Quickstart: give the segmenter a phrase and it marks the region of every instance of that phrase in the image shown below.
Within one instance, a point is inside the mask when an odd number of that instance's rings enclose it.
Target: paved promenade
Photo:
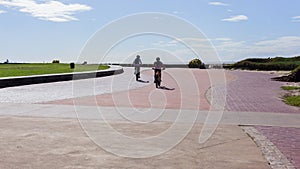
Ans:
[[[91,79],[79,80],[74,83],[70,82],[60,82],[48,84],[40,84],[0,89],[0,101],[1,141],[0,148],[2,152],[0,156],[0,168],[12,168],[16,165],[20,168],[65,168],[95,168],[99,167],[110,168],[256,168],[269,168],[268,163],[255,143],[238,125],[254,126],[277,146],[280,150],[295,166],[299,168],[299,153],[297,153],[299,140],[300,116],[297,109],[283,104],[276,98],[280,91],[281,82],[271,82],[267,80],[274,75],[259,73],[252,73],[233,71],[225,71],[226,83],[209,81],[209,76],[222,74],[200,70],[168,69],[163,72],[163,89],[156,89],[152,81],[152,71],[147,69],[142,72],[142,82],[135,82],[132,68],[125,68],[123,74],[110,77]],[[120,131],[132,136],[153,136],[166,129],[177,119],[179,114],[183,115],[178,122],[182,125],[194,122],[190,115],[197,112],[196,124],[186,138],[177,146],[162,155],[144,159],[133,159],[123,158],[110,154],[94,144],[81,129],[76,117],[88,120],[105,120]],[[209,113],[215,114],[210,104],[209,92],[212,86],[222,89],[222,84],[228,87],[226,107],[217,129],[209,140],[203,144],[198,144],[198,137]],[[129,125],[128,119],[139,123],[136,125]],[[151,126],[143,125],[151,120],[155,120]],[[264,103],[261,108],[257,98]],[[268,86],[266,90],[259,89],[263,86]],[[254,82],[263,80],[264,84]],[[273,109],[273,103],[279,109]],[[261,97],[253,97],[259,93]],[[273,133],[279,132],[280,137]],[[95,87],[84,87],[91,85]],[[77,112],[74,109],[74,102]]]
[[[227,84],[228,95],[227,96],[227,104],[226,109],[230,111],[264,112],[270,112],[288,114],[300,114],[300,108],[287,105],[281,101],[279,97],[285,92],[279,87],[287,84],[284,82],[272,81],[271,78],[276,76],[276,75],[268,73],[251,72],[243,71],[231,71],[230,73],[237,79]],[[273,142],[284,155],[298,168],[300,168],[300,128],[295,126],[289,127],[269,125],[266,124],[262,126],[256,126],[256,129],[266,136],[269,140]],[[268,118],[264,118],[265,122],[269,120]],[[288,120],[287,123],[291,123]]]
[[[227,84],[227,90],[228,92],[226,109],[232,111],[238,111],[261,112],[288,113],[293,113],[300,114],[300,108],[295,107],[285,104],[280,98],[284,92],[280,87],[287,83],[276,81],[270,79],[277,76],[269,73],[256,72],[242,71],[229,71],[230,74],[234,76],[235,80],[232,81]]]

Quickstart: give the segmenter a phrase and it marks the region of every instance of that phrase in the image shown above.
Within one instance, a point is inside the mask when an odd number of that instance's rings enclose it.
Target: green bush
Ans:
[[[261,63],[265,63],[280,62],[291,62],[300,61],[300,56],[296,56],[296,57],[287,58],[281,57],[269,58],[271,57],[267,58],[249,58],[242,61],[245,61],[252,62]]]
[[[205,67],[204,63],[202,63],[200,59],[196,58],[196,59],[191,60],[188,65],[189,68],[196,68],[205,69]]]
[[[234,64],[233,67],[237,69],[241,69],[258,70],[292,70],[296,68],[300,65],[300,57],[298,56],[299,57],[289,58],[284,58],[280,57],[263,59],[259,58],[254,58],[243,60]]]
[[[234,65],[232,64],[223,64],[223,68],[226,69],[234,69]]]

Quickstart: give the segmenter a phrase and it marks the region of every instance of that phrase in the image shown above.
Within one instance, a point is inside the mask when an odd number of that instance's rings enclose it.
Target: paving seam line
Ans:
[[[244,131],[255,143],[261,151],[267,161],[272,169],[296,169],[294,165],[291,164],[291,163],[281,151],[268,139],[257,130],[253,127],[249,126],[240,126]]]

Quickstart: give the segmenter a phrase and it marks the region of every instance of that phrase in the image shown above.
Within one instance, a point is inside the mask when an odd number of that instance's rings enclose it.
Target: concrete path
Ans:
[[[174,122],[176,119],[182,123],[190,123],[194,120],[189,117],[196,112],[199,112],[196,121],[198,123],[204,123],[209,112],[210,113],[214,113],[214,111],[202,110],[176,109],[138,108],[120,107],[86,106],[61,105],[37,104],[32,104],[0,103],[0,115],[7,116],[34,117],[61,118],[67,118],[76,119],[79,117],[83,119],[91,119],[114,121],[126,121],[130,120],[138,122],[147,122],[155,119],[156,122]],[[218,123],[221,125],[253,125],[266,126],[289,127],[300,128],[300,114],[271,113],[261,112],[234,112],[224,111],[221,119]],[[178,119],[177,118],[180,112],[184,118]]]
[[[28,169],[51,168],[89,168],[93,169],[100,168],[123,168],[168,169],[195,168],[195,169],[214,168],[219,169],[223,168],[234,169],[268,169],[269,166],[252,140],[245,134],[241,128],[234,126],[219,126],[210,140],[203,144],[197,142],[202,125],[197,124],[192,129],[187,137],[170,150],[157,156],[146,158],[128,158],[117,156],[106,151],[91,140],[82,129],[77,120],[54,118],[24,118],[8,116],[0,116],[0,126],[1,130],[0,139],[0,168],[4,169],[17,168]],[[169,127],[170,123],[152,123],[151,126],[131,125],[130,123],[114,122],[110,124],[120,132],[124,133],[129,136],[138,137],[147,137],[155,135]],[[110,142],[115,141],[109,139],[108,135],[102,135]],[[96,132],[100,132],[101,128],[95,128]],[[125,142],[123,146],[129,146]],[[116,144],[111,144],[112,148]],[[93,124],[93,120],[89,123]]]

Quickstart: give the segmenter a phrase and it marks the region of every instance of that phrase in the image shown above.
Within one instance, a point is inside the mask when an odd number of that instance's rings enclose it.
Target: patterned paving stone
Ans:
[[[287,158],[296,168],[300,168],[300,153],[299,155],[300,149],[300,129],[298,128],[290,128],[276,127],[260,126],[256,126],[255,128],[269,139]]]
[[[288,113],[300,113],[300,109],[298,108],[286,105],[279,97],[284,91],[280,88],[286,83],[271,80],[272,77],[276,77],[276,75],[266,73],[258,72],[236,71],[230,71],[231,74],[237,78],[233,81],[227,84],[227,102],[226,109],[232,111],[240,111],[263,112]]]
[[[300,109],[296,107],[290,106],[285,104],[279,97],[284,91],[280,87],[284,85],[284,82],[272,81],[271,78],[277,76],[272,74],[258,72],[236,71],[229,72],[237,79],[227,84],[227,100],[226,109],[232,111],[240,111],[263,112],[286,113],[300,113]],[[271,141],[287,158],[296,168],[300,168],[300,128],[289,128],[269,126],[270,127],[262,126],[255,126],[255,128]]]

